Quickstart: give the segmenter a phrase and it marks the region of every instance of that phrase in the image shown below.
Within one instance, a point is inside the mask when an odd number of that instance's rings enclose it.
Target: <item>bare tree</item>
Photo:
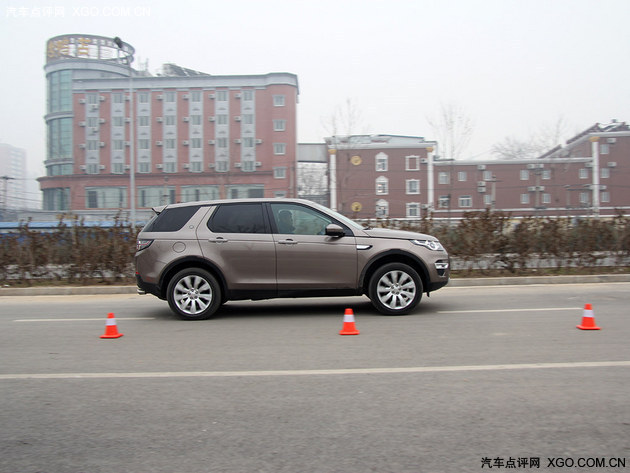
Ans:
[[[507,137],[492,147],[492,154],[498,158],[507,160],[528,159],[534,159],[542,155],[555,147],[560,143],[562,136],[566,135],[568,127],[566,120],[560,116],[556,121],[551,124],[543,124],[537,132],[533,133],[526,139],[520,139],[513,137]]]
[[[441,158],[452,159],[456,160],[462,157],[468,146],[474,131],[474,125],[473,121],[464,110],[461,106],[453,103],[442,103],[438,115],[434,117],[427,117],[427,121],[433,130],[434,135],[438,142]]]
[[[361,112],[353,99],[347,98],[342,105],[338,105],[330,116],[326,120],[322,120],[322,125],[324,129],[329,136],[339,136],[344,135],[349,136],[353,134],[360,133],[359,129],[365,129]]]

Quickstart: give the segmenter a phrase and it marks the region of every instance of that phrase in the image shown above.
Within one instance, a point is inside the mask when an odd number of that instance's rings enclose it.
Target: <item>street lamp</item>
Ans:
[[[129,69],[129,103],[130,101],[129,112],[130,119],[129,121],[130,127],[129,136],[130,140],[129,151],[130,175],[130,190],[129,194],[130,202],[130,219],[132,225],[135,229],[136,221],[135,184],[135,170],[134,147],[134,141],[133,94],[133,77],[131,65],[132,58],[130,56],[127,62]],[[115,37],[113,41],[121,52],[123,49],[124,44],[120,37]]]

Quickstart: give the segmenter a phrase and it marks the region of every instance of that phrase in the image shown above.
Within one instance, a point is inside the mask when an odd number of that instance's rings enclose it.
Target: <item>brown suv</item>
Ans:
[[[138,289],[139,294],[150,293],[168,302],[172,310],[182,319],[197,320],[210,318],[227,300],[264,299],[283,297],[345,296],[366,294],[381,313],[391,315],[409,313],[419,302],[423,292],[429,293],[447,285],[449,278],[449,256],[436,238],[424,234],[364,227],[334,211],[308,201],[293,199],[243,199],[176,204],[154,209],[156,214],[138,236],[135,260]]]

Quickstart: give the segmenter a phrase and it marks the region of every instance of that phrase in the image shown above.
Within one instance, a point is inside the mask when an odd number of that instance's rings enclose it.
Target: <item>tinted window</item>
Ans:
[[[318,235],[324,235],[326,226],[332,223],[336,223],[342,226],[346,232],[346,235],[353,235],[345,226],[330,217],[312,208],[294,204],[279,203],[281,204],[271,203],[272,213],[278,233],[285,234]]]
[[[215,212],[209,222],[208,226],[211,231],[215,233],[266,233],[263,213],[262,204],[227,204],[219,207]]]
[[[150,232],[174,232],[180,230],[198,210],[201,206],[192,206],[188,207],[183,207],[166,209],[146,225],[143,231]]]

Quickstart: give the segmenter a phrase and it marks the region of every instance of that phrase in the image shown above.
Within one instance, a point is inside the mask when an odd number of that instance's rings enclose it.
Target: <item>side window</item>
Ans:
[[[288,204],[275,204],[271,204],[272,213],[278,233],[283,234],[316,235],[324,235],[326,226],[332,223],[336,223],[330,217],[315,210],[298,205]]]
[[[221,205],[214,213],[208,223],[208,228],[215,233],[266,233],[263,215],[262,204],[255,204],[229,204]]]
[[[145,232],[175,232],[180,230],[200,208],[200,206],[189,206],[185,207],[166,209],[149,222],[144,229]]]

